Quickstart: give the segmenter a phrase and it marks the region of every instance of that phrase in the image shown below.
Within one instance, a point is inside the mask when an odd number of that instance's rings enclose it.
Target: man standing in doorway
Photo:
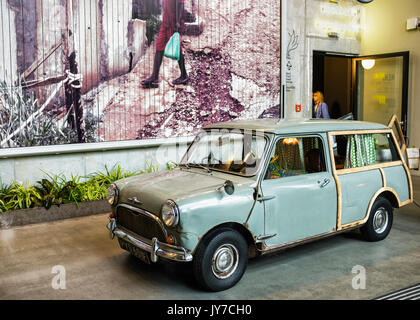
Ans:
[[[184,10],[184,0],[163,0],[163,18],[162,23],[156,43],[156,51],[155,55],[152,75],[148,78],[142,81],[143,88],[157,88],[158,86],[159,73],[163,58],[165,48],[169,40],[175,32],[180,32],[184,31],[185,26],[183,18]],[[180,60],[178,62],[181,73],[180,77],[173,81],[174,85],[188,84],[188,76],[186,71],[184,55],[181,48]]]

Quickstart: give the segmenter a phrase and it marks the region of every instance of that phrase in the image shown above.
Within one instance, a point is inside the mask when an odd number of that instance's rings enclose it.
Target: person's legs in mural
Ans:
[[[185,61],[184,54],[181,52],[180,60],[178,62],[181,73],[181,76],[172,82],[175,85],[187,84],[188,82],[188,77],[187,72],[185,66]]]
[[[143,87],[148,88],[157,88],[158,86],[158,81],[160,68],[163,58],[164,51],[156,51],[154,59],[153,71],[151,76],[148,78],[142,81],[142,83]]]
[[[156,51],[155,55],[152,75],[148,78],[142,81],[143,88],[156,88],[160,85],[158,83],[160,67],[162,63],[165,48],[167,43],[175,32],[182,32],[184,28],[183,11],[184,13],[184,0],[164,0],[163,7],[163,18],[162,23],[156,43]],[[185,66],[185,58],[181,47],[181,54],[180,59],[178,62],[181,73],[180,77],[173,81],[174,85],[186,84],[188,81],[188,77]]]

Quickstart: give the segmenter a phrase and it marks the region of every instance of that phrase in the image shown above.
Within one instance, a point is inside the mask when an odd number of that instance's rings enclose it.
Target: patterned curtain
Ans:
[[[372,134],[368,134],[364,135],[356,135],[348,136],[346,157],[345,164],[345,168],[354,168],[376,164],[376,159],[375,146],[374,139]]]
[[[283,170],[302,170],[303,166],[299,150],[299,146],[298,144],[294,144],[286,145],[288,144],[279,143],[278,146],[279,146],[277,155],[279,156],[279,160],[278,161],[280,165]]]

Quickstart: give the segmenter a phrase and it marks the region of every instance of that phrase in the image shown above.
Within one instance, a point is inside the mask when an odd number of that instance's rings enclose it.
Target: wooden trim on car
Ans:
[[[366,223],[369,217],[369,213],[374,202],[379,194],[385,191],[389,191],[393,193],[398,200],[399,207],[403,206],[412,202],[413,190],[411,176],[407,166],[403,160],[402,154],[393,131],[392,129],[381,129],[379,130],[362,130],[340,131],[332,131],[327,133],[330,153],[332,173],[336,183],[337,193],[337,217],[336,230],[338,231]],[[333,147],[333,136],[341,135],[368,134],[374,134],[379,133],[391,134],[398,153],[401,160],[397,161],[383,163],[362,167],[336,170],[336,168]],[[383,187],[377,191],[370,201],[366,215],[364,219],[347,224],[342,225],[342,194],[341,185],[339,179],[339,175],[341,175],[359,172],[369,171],[372,170],[379,170],[381,174]],[[387,187],[386,177],[383,168],[393,167],[403,165],[409,182],[410,196],[410,200],[401,202],[399,197],[395,190]]]
[[[382,186],[385,188],[387,186],[386,181],[386,176],[384,170],[381,168],[379,168],[379,170],[381,174],[382,178],[382,183],[383,181]]]
[[[403,159],[404,159],[403,156],[402,152],[398,144],[398,142],[392,129],[391,131],[391,135],[393,139],[395,145],[400,158],[403,166],[405,170],[406,174],[409,184],[409,200],[403,202],[402,205],[403,206],[409,204],[413,202],[413,187],[411,175],[409,169],[407,165]]]
[[[391,167],[398,166],[403,164],[403,161],[394,161],[392,162],[380,163],[372,165],[360,167],[344,169],[337,170],[337,175],[342,175],[352,173],[368,171],[385,168]]]
[[[341,186],[337,173],[334,156],[332,135],[329,131],[327,134],[331,161],[330,162],[332,170],[332,174],[336,184],[337,192],[337,215],[336,229],[337,231],[341,230],[341,222],[342,200],[342,195]]]
[[[338,131],[333,131],[329,132],[329,134],[334,135],[350,135],[357,134],[355,135],[371,134],[388,133],[392,132],[392,129],[373,129],[371,130],[368,129],[364,130],[356,130]]]

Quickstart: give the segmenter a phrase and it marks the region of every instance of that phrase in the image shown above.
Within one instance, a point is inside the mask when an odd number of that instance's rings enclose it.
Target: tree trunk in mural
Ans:
[[[71,83],[72,93],[72,100],[75,116],[75,125],[77,133],[79,143],[85,143],[86,139],[84,127],[83,122],[83,108],[81,102],[81,83],[79,80],[75,80],[75,81]],[[74,75],[78,75],[78,66],[76,60],[76,53],[72,52],[68,58],[70,67],[70,72]]]
[[[69,17],[70,5],[69,1],[65,0],[62,0],[63,7],[65,8],[65,18],[66,22],[62,31],[62,42],[63,58],[63,62],[65,66],[65,70],[70,70],[70,66],[68,57],[69,57],[70,46],[69,41],[69,37],[70,29],[67,29],[70,25]],[[68,124],[74,129],[75,127],[75,123],[72,110],[72,88],[69,82],[66,82],[64,87],[65,93],[65,98],[66,112],[68,116],[67,119]]]
[[[79,144],[86,142],[86,138],[83,123],[83,109],[81,103],[81,81],[72,79],[74,77],[78,77],[78,66],[76,60],[76,54],[74,51],[69,55],[70,49],[75,47],[71,44],[73,35],[71,29],[71,23],[70,18],[72,9],[68,0],[64,0],[65,8],[66,29],[62,30],[62,34],[63,52],[65,68],[66,72],[71,72],[67,74],[68,80],[65,85],[65,95],[66,109],[68,116],[67,120],[70,126],[76,130]]]

